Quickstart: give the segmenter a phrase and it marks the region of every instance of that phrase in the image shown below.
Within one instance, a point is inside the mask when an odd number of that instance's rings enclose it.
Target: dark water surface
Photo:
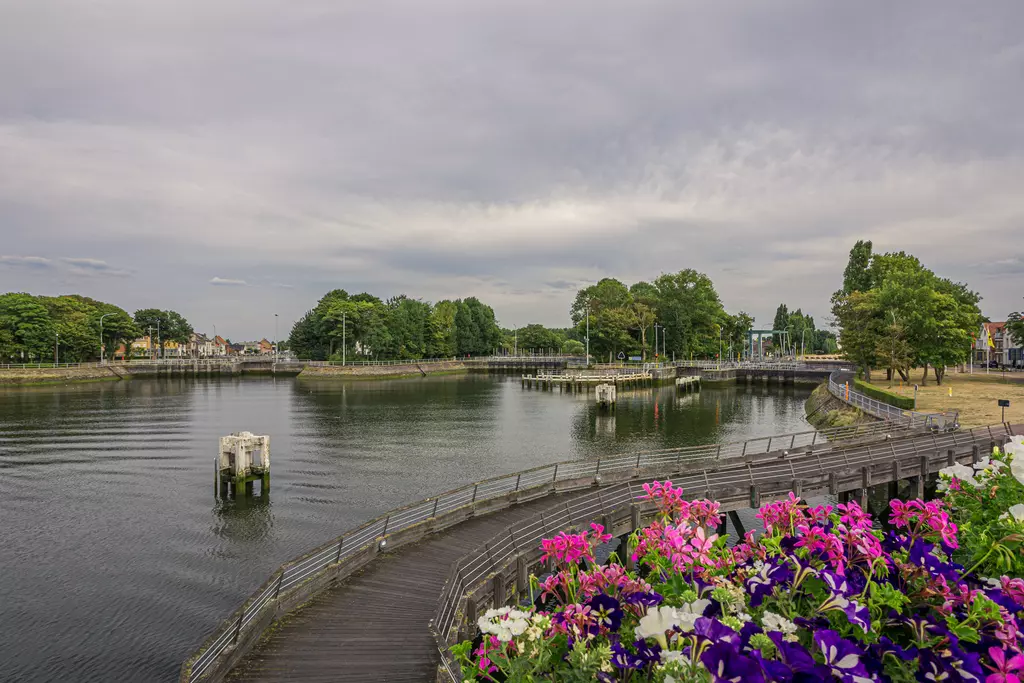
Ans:
[[[173,681],[183,658],[282,562],[386,510],[474,480],[562,460],[594,458],[613,453],[725,441],[810,429],[802,415],[809,390],[734,386],[677,396],[673,387],[621,392],[615,415],[598,414],[591,395],[522,390],[518,379],[470,375],[429,379],[342,383],[288,379],[158,380],[0,391],[0,681]],[[221,503],[213,498],[213,467],[218,437],[241,429],[272,436],[272,473],[270,500]]]

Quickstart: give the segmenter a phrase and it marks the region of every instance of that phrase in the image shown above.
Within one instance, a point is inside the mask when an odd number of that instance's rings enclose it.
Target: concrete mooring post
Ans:
[[[604,408],[614,408],[616,401],[616,386],[613,384],[599,384],[596,388],[596,401],[599,407]]]
[[[260,436],[247,432],[240,432],[219,438],[219,449],[215,470],[215,487],[221,498],[227,498],[230,491],[235,497],[252,495],[253,489],[252,483],[257,480],[261,481],[261,495],[265,496],[269,493],[270,479],[270,436]]]

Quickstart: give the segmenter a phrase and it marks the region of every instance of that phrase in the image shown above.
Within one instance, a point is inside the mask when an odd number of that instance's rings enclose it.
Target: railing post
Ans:
[[[274,596],[274,600],[277,600],[281,589],[285,572],[283,569],[276,586]]]
[[[520,483],[522,474],[520,472],[517,476],[515,490],[518,491],[520,487]]]
[[[952,466],[956,464],[956,457],[954,449],[947,449],[947,465]]]
[[[431,518],[436,518],[436,514],[438,506],[439,498],[435,498],[434,501],[433,510],[432,508]]]
[[[980,447],[976,444],[972,446],[972,463],[978,463],[980,460]]]
[[[558,463],[555,464],[552,481],[553,482],[557,481],[558,467]]]
[[[233,645],[237,643],[239,636],[243,618],[245,614],[245,608],[243,608],[242,612],[241,612],[237,622],[235,631],[233,639]]]
[[[336,557],[335,563],[339,562],[340,560],[340,555],[341,555],[344,538],[343,536],[339,541]]]
[[[760,498],[759,487],[755,485],[750,486],[750,507],[753,509],[758,509],[760,506]]]
[[[471,503],[475,503],[475,501],[477,497],[478,488],[478,484],[474,484],[474,488]]]
[[[387,531],[390,519],[390,515],[389,514],[386,518],[385,524],[382,533],[381,531],[381,536],[385,536],[387,535]]]

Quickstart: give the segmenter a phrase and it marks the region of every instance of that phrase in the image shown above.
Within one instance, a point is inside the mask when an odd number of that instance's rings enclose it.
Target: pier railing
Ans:
[[[482,480],[386,513],[283,565],[200,645],[199,649],[183,664],[180,683],[191,683],[215,676],[218,680],[251,648],[274,620],[309,599],[333,581],[351,574],[372,560],[381,551],[414,542],[478,514],[484,514],[523,501],[557,492],[589,488],[603,481],[621,481],[642,472],[655,476],[700,463],[706,470],[722,459],[751,458],[778,450],[785,455],[795,451],[818,454],[833,450],[837,443],[884,439],[895,434],[908,433],[918,425],[907,421],[899,423],[879,422],[757,438],[739,442],[657,450],[578,461],[565,461]]]
[[[828,382],[829,392],[837,398],[856,407],[869,414],[880,419],[896,423],[904,423],[912,427],[921,427],[945,429],[958,427],[958,412],[942,413],[928,413],[901,409],[870,397],[852,388],[853,372],[846,370],[837,370],[830,374]]]

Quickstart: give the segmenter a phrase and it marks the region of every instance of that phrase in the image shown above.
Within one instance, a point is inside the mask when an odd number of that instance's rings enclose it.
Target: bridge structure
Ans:
[[[598,521],[621,538],[640,526],[653,512],[641,496],[644,481],[669,478],[693,496],[717,499],[728,512],[784,497],[791,491],[804,496],[829,493],[866,500],[868,488],[909,479],[911,489],[923,497],[927,479],[954,462],[975,462],[1023,428],[1004,424],[958,431],[954,422],[903,415],[866,424],[774,436],[734,443],[678,448],[558,463],[486,479],[395,509],[346,532],[280,567],[186,659],[180,670],[180,683],[207,681],[381,681],[459,680],[447,648],[472,632],[475,616],[488,607],[513,599],[527,588],[529,573],[539,568],[539,539]],[[841,376],[836,376],[833,393],[844,400],[851,400]]]

